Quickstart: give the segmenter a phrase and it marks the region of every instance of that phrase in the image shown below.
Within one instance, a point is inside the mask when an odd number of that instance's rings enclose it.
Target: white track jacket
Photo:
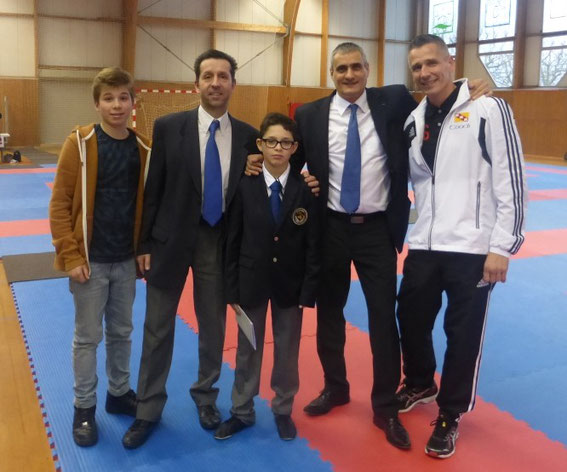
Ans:
[[[421,153],[424,131],[425,97],[407,119],[405,129],[409,147],[409,166],[418,217],[415,225],[411,228],[408,239],[409,249],[415,249],[480,254],[491,252],[506,256],[517,253],[524,239],[525,213],[527,202],[527,190],[522,150],[512,111],[504,100],[494,97],[483,97],[471,102],[466,79],[461,87],[456,101],[443,123],[437,145],[433,172],[429,167]]]

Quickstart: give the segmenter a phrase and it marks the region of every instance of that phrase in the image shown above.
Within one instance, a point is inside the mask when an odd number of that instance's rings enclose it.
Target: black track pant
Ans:
[[[440,409],[455,415],[470,411],[474,406],[489,299],[494,284],[481,283],[486,256],[482,255],[448,252],[410,250],[404,265],[404,275],[398,297],[398,315],[404,364],[405,384],[410,387],[426,387],[432,384],[436,367],[432,338],[434,323],[442,303],[442,291],[446,292],[448,302],[443,325],[447,338],[447,347],[444,360],[440,390],[437,400]]]

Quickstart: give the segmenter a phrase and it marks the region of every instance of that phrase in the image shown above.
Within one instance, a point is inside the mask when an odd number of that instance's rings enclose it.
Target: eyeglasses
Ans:
[[[294,145],[295,141],[284,140],[280,141],[277,140],[273,138],[262,138],[262,140],[268,148],[275,148],[279,143],[281,147],[281,148],[285,150],[289,150]]]

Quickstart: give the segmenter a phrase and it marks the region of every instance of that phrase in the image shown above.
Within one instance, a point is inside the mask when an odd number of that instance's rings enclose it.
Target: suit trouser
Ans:
[[[198,381],[190,388],[191,395],[197,405],[214,404],[218,395],[218,389],[212,387],[219,377],[221,369],[225,330],[226,308],[224,297],[222,262],[222,234],[220,226],[212,228],[204,223],[200,225],[192,264],[194,305],[199,329],[199,364]],[[152,421],[159,421],[167,399],[166,384],[172,359],[176,313],[183,287],[163,289],[147,283],[147,294],[146,318],[144,326],[144,337],[137,392],[139,403],[137,411],[137,418]]]
[[[291,415],[294,397],[299,387],[298,361],[302,319],[302,310],[297,306],[285,308],[278,307],[272,300],[271,305],[274,346],[274,358],[271,379],[271,387],[275,393],[271,406],[273,413],[279,415]],[[236,358],[235,378],[232,391],[232,405],[231,413],[247,424],[254,424],[255,418],[254,403],[253,399],[259,392],[261,369],[263,353],[268,300],[260,306],[243,308],[254,324],[256,338],[257,350],[254,350],[240,329],[238,335],[238,348]]]
[[[410,250],[404,265],[404,275],[399,292],[398,313],[404,363],[405,384],[410,387],[428,387],[433,383],[436,364],[432,338],[432,332],[436,317],[442,305],[442,291],[446,292],[448,301],[443,325],[447,340],[440,390],[437,400],[440,409],[454,415],[470,411],[474,406],[489,299],[494,284],[481,283],[486,255],[432,251]]]
[[[351,281],[351,262],[355,265],[367,305],[370,342],[373,356],[373,386],[371,396],[373,410],[376,415],[389,416],[397,412],[394,398],[400,379],[400,356],[399,337],[395,317],[396,279],[396,252],[390,236],[385,215],[381,214],[363,224],[355,224],[329,213],[324,238],[320,289],[317,300],[317,347],[325,378],[325,389],[338,394],[349,393],[344,353],[345,339],[345,319],[343,309],[346,304]]]

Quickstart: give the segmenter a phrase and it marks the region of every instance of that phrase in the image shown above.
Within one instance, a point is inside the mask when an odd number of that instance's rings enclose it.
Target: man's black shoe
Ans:
[[[442,412],[440,412],[438,418],[430,424],[436,426],[425,448],[426,454],[433,457],[444,459],[453,455],[456,449],[456,441],[458,437],[458,426],[459,416],[455,417]]]
[[[275,414],[275,420],[279,436],[283,440],[293,440],[297,434],[297,430],[295,425],[293,421],[289,415],[279,415]]]
[[[76,444],[82,447],[87,447],[96,444],[98,440],[98,435],[97,426],[95,420],[96,405],[89,408],[82,408],[74,407],[73,430],[73,438]]]
[[[409,435],[397,416],[385,417],[375,415],[373,421],[376,426],[384,431],[389,442],[396,447],[405,450],[410,449],[411,445]]]
[[[212,430],[218,428],[221,423],[221,417],[219,411],[215,405],[203,405],[198,407],[199,420],[201,427],[206,430]]]
[[[137,403],[136,395],[134,391],[130,389],[128,392],[123,395],[119,396],[114,396],[108,392],[107,393],[105,408],[108,413],[113,414],[122,414],[134,417],[136,417]]]
[[[350,401],[349,393],[341,394],[337,394],[327,390],[323,390],[320,395],[304,407],[304,412],[311,416],[316,416],[326,414],[334,407],[346,404]]]
[[[231,416],[228,420],[220,424],[214,435],[215,439],[222,440],[227,439],[233,436],[233,435],[251,425],[249,425],[243,422],[235,416]]]
[[[127,431],[123,437],[122,442],[123,446],[127,449],[133,449],[137,448],[145,443],[153,431],[158,422],[154,422],[138,419],[136,419]]]
[[[404,413],[409,411],[418,404],[426,404],[434,401],[438,393],[438,388],[434,381],[429,387],[421,388],[423,387],[409,387],[404,384],[400,390],[396,394],[396,400],[399,406],[399,413]]]

